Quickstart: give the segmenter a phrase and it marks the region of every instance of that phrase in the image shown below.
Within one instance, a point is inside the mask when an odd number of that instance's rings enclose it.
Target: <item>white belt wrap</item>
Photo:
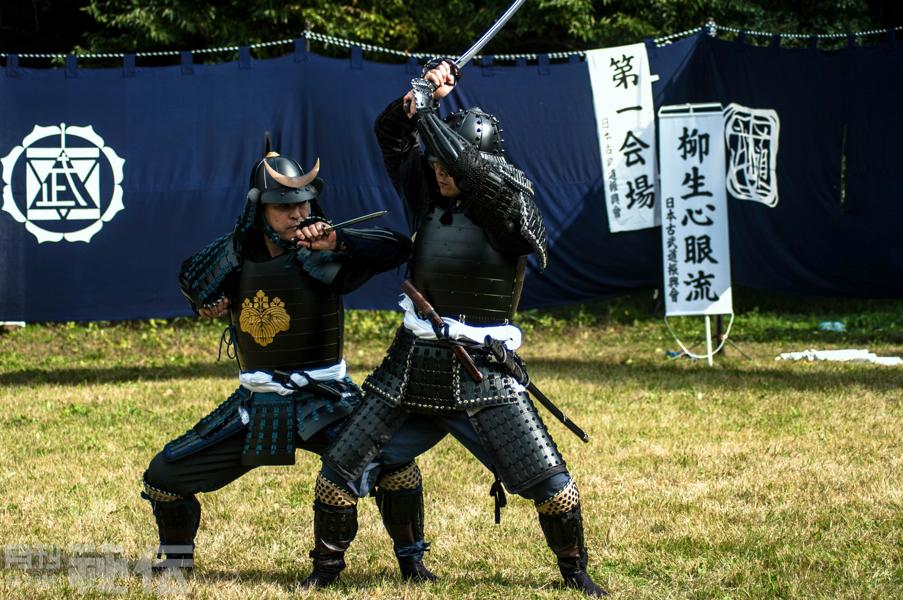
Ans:
[[[487,326],[481,327],[467,325],[449,317],[440,317],[448,326],[448,337],[453,340],[466,341],[483,345],[486,335],[503,342],[509,350],[515,350],[519,348],[522,342],[522,331],[514,325]],[[417,316],[413,302],[406,294],[402,294],[398,303],[405,311],[404,326],[416,336],[421,339],[432,340],[438,339],[431,323]]]
[[[514,325],[487,326],[483,327],[467,325],[449,317],[441,317],[448,327],[448,338],[455,340],[483,344],[487,335],[496,340],[504,342],[507,349],[513,351],[518,349],[522,342],[522,331]],[[402,294],[398,304],[405,310],[404,327],[420,339],[431,340],[438,339],[431,323],[417,316],[413,302],[406,294]],[[521,384],[512,378],[513,388],[519,393],[526,390]]]
[[[275,393],[285,396],[298,391],[273,380],[273,374],[266,371],[242,371],[239,375],[240,385],[251,392],[264,393]],[[335,365],[308,371],[294,371],[290,373],[289,378],[299,388],[308,385],[310,379],[317,381],[333,381],[343,379],[346,375],[347,368],[344,359]]]

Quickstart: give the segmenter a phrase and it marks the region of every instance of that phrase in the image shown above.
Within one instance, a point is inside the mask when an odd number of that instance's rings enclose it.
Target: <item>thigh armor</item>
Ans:
[[[556,445],[526,393],[520,393],[514,403],[486,408],[470,414],[470,419],[482,443],[489,451],[492,456],[497,475],[511,493],[518,493],[553,475],[567,470],[566,464]]]
[[[367,394],[360,405],[346,421],[338,443],[331,444],[323,454],[323,462],[336,471],[348,481],[355,481],[360,477],[369,463],[376,457],[380,450],[402,426],[408,414],[402,408],[388,404],[376,395]]]
[[[319,453],[337,436],[346,419],[360,402],[361,390],[347,377],[343,380],[317,383],[288,396],[253,393],[241,388],[184,434],[166,445],[163,454],[167,461],[176,461],[201,451],[240,431],[246,431],[245,445],[242,454],[242,463],[249,466],[284,464],[294,464],[294,451],[296,447]]]

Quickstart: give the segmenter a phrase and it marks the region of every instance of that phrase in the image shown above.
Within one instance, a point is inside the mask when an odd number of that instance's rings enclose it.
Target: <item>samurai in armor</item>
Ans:
[[[195,312],[204,317],[229,316],[230,326],[224,335],[238,362],[240,386],[228,399],[181,436],[169,442],[152,460],[144,474],[142,497],[150,501],[159,532],[160,554],[156,569],[193,567],[195,539],[202,515],[197,493],[215,491],[261,465],[294,465],[296,448],[321,454],[361,400],[361,392],[347,374],[343,353],[343,295],[357,288],[374,275],[405,263],[412,249],[409,237],[387,229],[331,229],[318,203],[325,184],[317,175],[319,163],[307,174],[296,161],[270,151],[253,167],[247,203],[232,232],[219,238],[183,263],[179,285]],[[323,563],[321,577],[336,576],[343,566],[341,562]],[[353,516],[346,510],[338,516],[343,523]],[[329,492],[318,490],[318,498]]]
[[[422,571],[421,580],[435,578],[420,562],[428,544],[424,541],[420,473],[414,459],[450,433],[495,474],[496,520],[505,495],[501,487],[534,501],[544,536],[557,561],[566,585],[594,597],[608,594],[589,577],[579,492],[561,455],[521,383],[486,349],[493,339],[512,354],[521,344],[521,331],[512,324],[521,293],[527,255],[535,254],[540,270],[547,262],[546,234],[529,179],[504,158],[499,120],[478,108],[453,113],[444,120],[437,115],[437,102],[451,91],[456,77],[448,63],[440,62],[412,83],[414,89],[388,106],[376,120],[375,131],[390,178],[405,203],[415,240],[409,275],[413,284],[443,318],[444,327],[437,327],[420,317],[410,299],[403,295],[404,321],[380,366],[363,382],[364,401],[325,453],[317,489],[316,512],[353,508],[361,491],[353,485],[378,454],[383,468],[374,491],[402,567]],[[317,558],[341,556],[354,536],[350,523],[343,535],[315,538],[314,573],[321,568]],[[467,374],[453,355],[453,343],[467,346],[483,378],[479,384]],[[397,543],[406,535],[407,544]]]

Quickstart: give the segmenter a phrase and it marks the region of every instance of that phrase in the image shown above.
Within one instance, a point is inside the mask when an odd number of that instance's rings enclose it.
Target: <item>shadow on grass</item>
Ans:
[[[832,344],[865,347],[879,343],[884,344],[903,344],[903,331],[895,329],[851,331],[841,333],[786,327],[773,327],[765,329],[750,331],[736,330],[730,339],[742,346],[744,340],[752,342],[769,343],[792,343],[806,345]]]
[[[465,578],[454,578],[450,576],[441,576],[437,584],[403,583],[397,570],[387,571],[360,571],[352,568],[343,572],[334,590],[350,593],[358,592],[363,593],[370,589],[394,585],[427,586],[423,589],[437,592],[446,591],[450,588],[470,588],[476,585],[516,586],[534,588],[549,586],[565,589],[560,583],[534,580],[526,576],[522,579],[515,579],[489,572],[482,576],[469,576]],[[231,582],[241,583],[256,582],[273,583],[299,593],[297,586],[308,576],[309,570],[290,570],[286,571],[254,569],[210,570],[201,568],[192,575],[193,580],[203,584],[211,584]]]
[[[715,368],[686,368],[685,363],[672,362],[624,364],[612,363],[610,359],[579,359],[534,358],[527,364],[537,385],[541,388],[543,379],[575,378],[591,383],[619,384],[638,383],[657,389],[682,389],[702,383],[709,387],[728,387],[732,389],[758,388],[810,391],[854,386],[877,391],[885,391],[903,388],[903,369],[864,364],[828,371],[821,365],[798,365],[802,368],[766,369],[740,359],[717,363]],[[195,363],[189,365],[165,366],[54,369],[50,370],[32,369],[0,374],[0,385],[21,386],[99,384],[177,379],[232,378],[236,376],[234,364],[210,363]],[[806,366],[812,366],[814,370],[804,370]]]

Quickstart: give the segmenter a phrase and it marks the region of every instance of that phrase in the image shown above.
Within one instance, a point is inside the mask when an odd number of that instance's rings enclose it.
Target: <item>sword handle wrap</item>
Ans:
[[[455,84],[462,76],[462,70],[454,59],[447,57],[433,57],[424,64],[422,71],[422,76],[424,76],[431,70],[439,66],[442,62],[446,62],[449,66],[452,74],[455,78]]]

